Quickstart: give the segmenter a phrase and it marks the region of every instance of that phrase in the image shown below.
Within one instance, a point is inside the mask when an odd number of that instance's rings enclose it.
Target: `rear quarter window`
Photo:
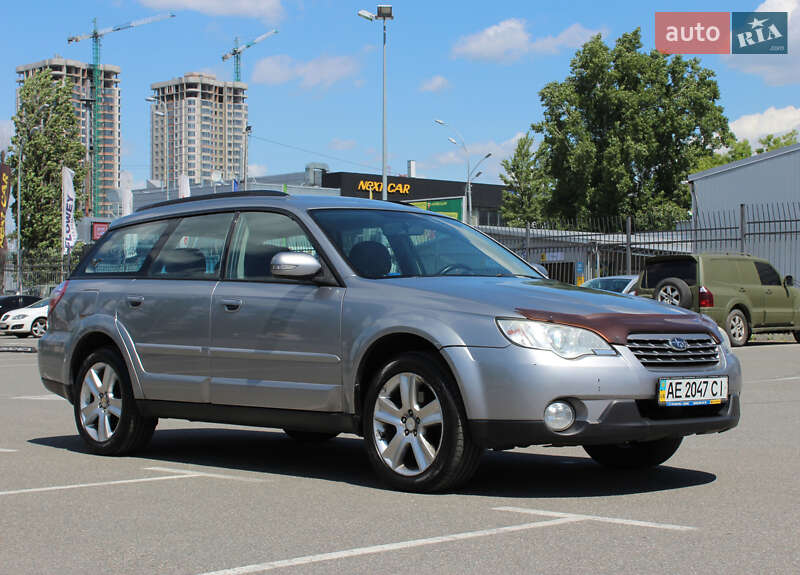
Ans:
[[[684,258],[680,259],[668,260],[650,262],[646,264],[646,269],[642,287],[647,288],[655,288],[662,280],[673,277],[681,279],[691,286],[696,285],[697,281],[697,262],[693,259]]]

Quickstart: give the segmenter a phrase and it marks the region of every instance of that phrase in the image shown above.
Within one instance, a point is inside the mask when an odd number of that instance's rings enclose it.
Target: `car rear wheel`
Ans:
[[[325,432],[317,432],[297,430],[287,429],[283,429],[287,436],[297,441],[309,443],[317,443],[329,440],[335,438],[339,433]]]
[[[89,355],[83,363],[75,381],[74,414],[79,433],[92,452],[104,455],[122,455],[143,448],[151,438],[157,424],[157,418],[149,418],[141,416],[136,408],[129,377],[124,361],[116,350],[111,348],[101,348]]]
[[[793,334],[795,339],[799,344],[800,342],[800,331],[794,331]]]
[[[31,329],[31,333],[35,338],[40,338],[46,333],[47,329],[47,322],[46,318],[37,318],[32,324]]]
[[[640,469],[658,466],[666,461],[675,453],[682,442],[682,437],[676,438],[666,438],[652,441],[636,442],[629,442],[620,444],[604,445],[587,445],[583,448],[593,460],[604,466],[617,469]]]
[[[369,460],[380,477],[394,488],[406,491],[429,492],[451,489],[466,482],[473,474],[477,467],[482,450],[472,441],[467,428],[467,420],[460,402],[455,381],[437,357],[429,353],[409,352],[398,356],[387,363],[375,377],[365,399],[363,422],[363,431]]]
[[[688,284],[683,279],[673,277],[666,278],[657,284],[654,294],[654,299],[664,304],[673,305],[685,308],[691,308],[693,302],[692,294]]]
[[[739,309],[734,309],[729,314],[726,320],[725,328],[733,347],[737,347],[744,346],[750,338],[750,326],[744,313]]]

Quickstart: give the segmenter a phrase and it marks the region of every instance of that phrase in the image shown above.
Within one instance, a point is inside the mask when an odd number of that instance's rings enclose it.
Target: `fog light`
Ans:
[[[569,428],[575,422],[575,414],[574,410],[570,404],[564,401],[555,401],[547,406],[544,413],[544,421],[547,427],[553,431],[563,431]]]

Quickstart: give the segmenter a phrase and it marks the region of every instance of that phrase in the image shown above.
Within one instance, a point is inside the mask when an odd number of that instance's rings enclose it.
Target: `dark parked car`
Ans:
[[[4,296],[0,296],[0,317],[7,312],[13,310],[26,307],[41,299],[40,297],[28,295],[6,295]]]

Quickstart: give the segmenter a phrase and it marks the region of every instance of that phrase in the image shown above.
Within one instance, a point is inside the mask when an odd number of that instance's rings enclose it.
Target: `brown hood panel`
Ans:
[[[530,320],[569,325],[589,330],[598,334],[611,344],[626,345],[628,335],[639,333],[661,333],[670,334],[693,333],[701,333],[710,335],[717,343],[721,343],[716,331],[716,324],[705,316],[665,314],[644,314],[602,313],[582,315],[519,308],[515,310]]]

